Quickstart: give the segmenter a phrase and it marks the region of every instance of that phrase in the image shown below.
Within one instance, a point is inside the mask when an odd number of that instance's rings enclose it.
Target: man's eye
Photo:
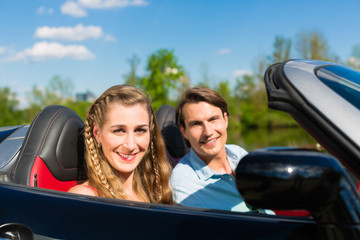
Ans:
[[[191,126],[198,126],[202,123],[198,122],[194,122],[189,125]]]

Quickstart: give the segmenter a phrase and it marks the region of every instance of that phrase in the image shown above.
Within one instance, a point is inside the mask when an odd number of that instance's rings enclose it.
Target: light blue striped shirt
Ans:
[[[192,148],[189,153],[183,157],[175,167],[171,177],[172,186],[174,190],[175,201],[180,205],[189,206],[212,209],[218,209],[235,211],[246,212],[250,211],[243,200],[237,189],[234,176],[227,174],[220,174],[215,172],[196,155]],[[247,153],[247,151],[237,145],[225,145],[228,162],[234,173],[239,162]]]

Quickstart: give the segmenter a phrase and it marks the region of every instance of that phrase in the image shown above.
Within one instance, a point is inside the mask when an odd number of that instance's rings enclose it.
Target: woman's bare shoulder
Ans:
[[[85,183],[77,185],[76,185],[68,190],[69,193],[73,193],[85,195],[94,196],[99,196],[97,190],[91,186],[90,187],[86,181]]]

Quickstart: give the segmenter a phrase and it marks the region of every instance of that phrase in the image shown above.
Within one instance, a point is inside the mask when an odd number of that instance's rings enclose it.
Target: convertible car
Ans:
[[[360,173],[360,73],[339,64],[312,60],[291,60],[270,66],[265,73],[265,81],[270,108],[287,112],[325,148],[327,152],[287,147],[271,147],[251,152],[241,160],[236,170],[237,187],[246,202],[256,208],[273,209],[276,215],[234,212],[220,210],[196,208],[172,205],[143,203],[72,194],[65,192],[78,181],[86,177],[83,169],[84,149],[82,135],[84,124],[81,118],[72,110],[63,106],[46,106],[36,117],[30,125],[4,127],[0,128],[0,239],[223,239],[360,239],[360,200],[356,186]],[[189,150],[174,122],[174,108],[164,105],[156,113],[159,124],[166,142],[169,159],[173,165]],[[298,211],[310,213],[299,216]]]

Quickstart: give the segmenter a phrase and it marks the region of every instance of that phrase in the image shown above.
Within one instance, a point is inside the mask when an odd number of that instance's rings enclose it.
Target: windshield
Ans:
[[[28,130],[29,126],[25,126],[19,126],[4,128],[0,129],[0,132],[4,131],[8,135],[6,139],[0,145],[0,172],[16,155],[20,149],[24,140],[24,138]]]
[[[341,66],[327,66],[319,69],[316,73],[318,78],[325,84],[357,108],[360,109],[360,72]]]

